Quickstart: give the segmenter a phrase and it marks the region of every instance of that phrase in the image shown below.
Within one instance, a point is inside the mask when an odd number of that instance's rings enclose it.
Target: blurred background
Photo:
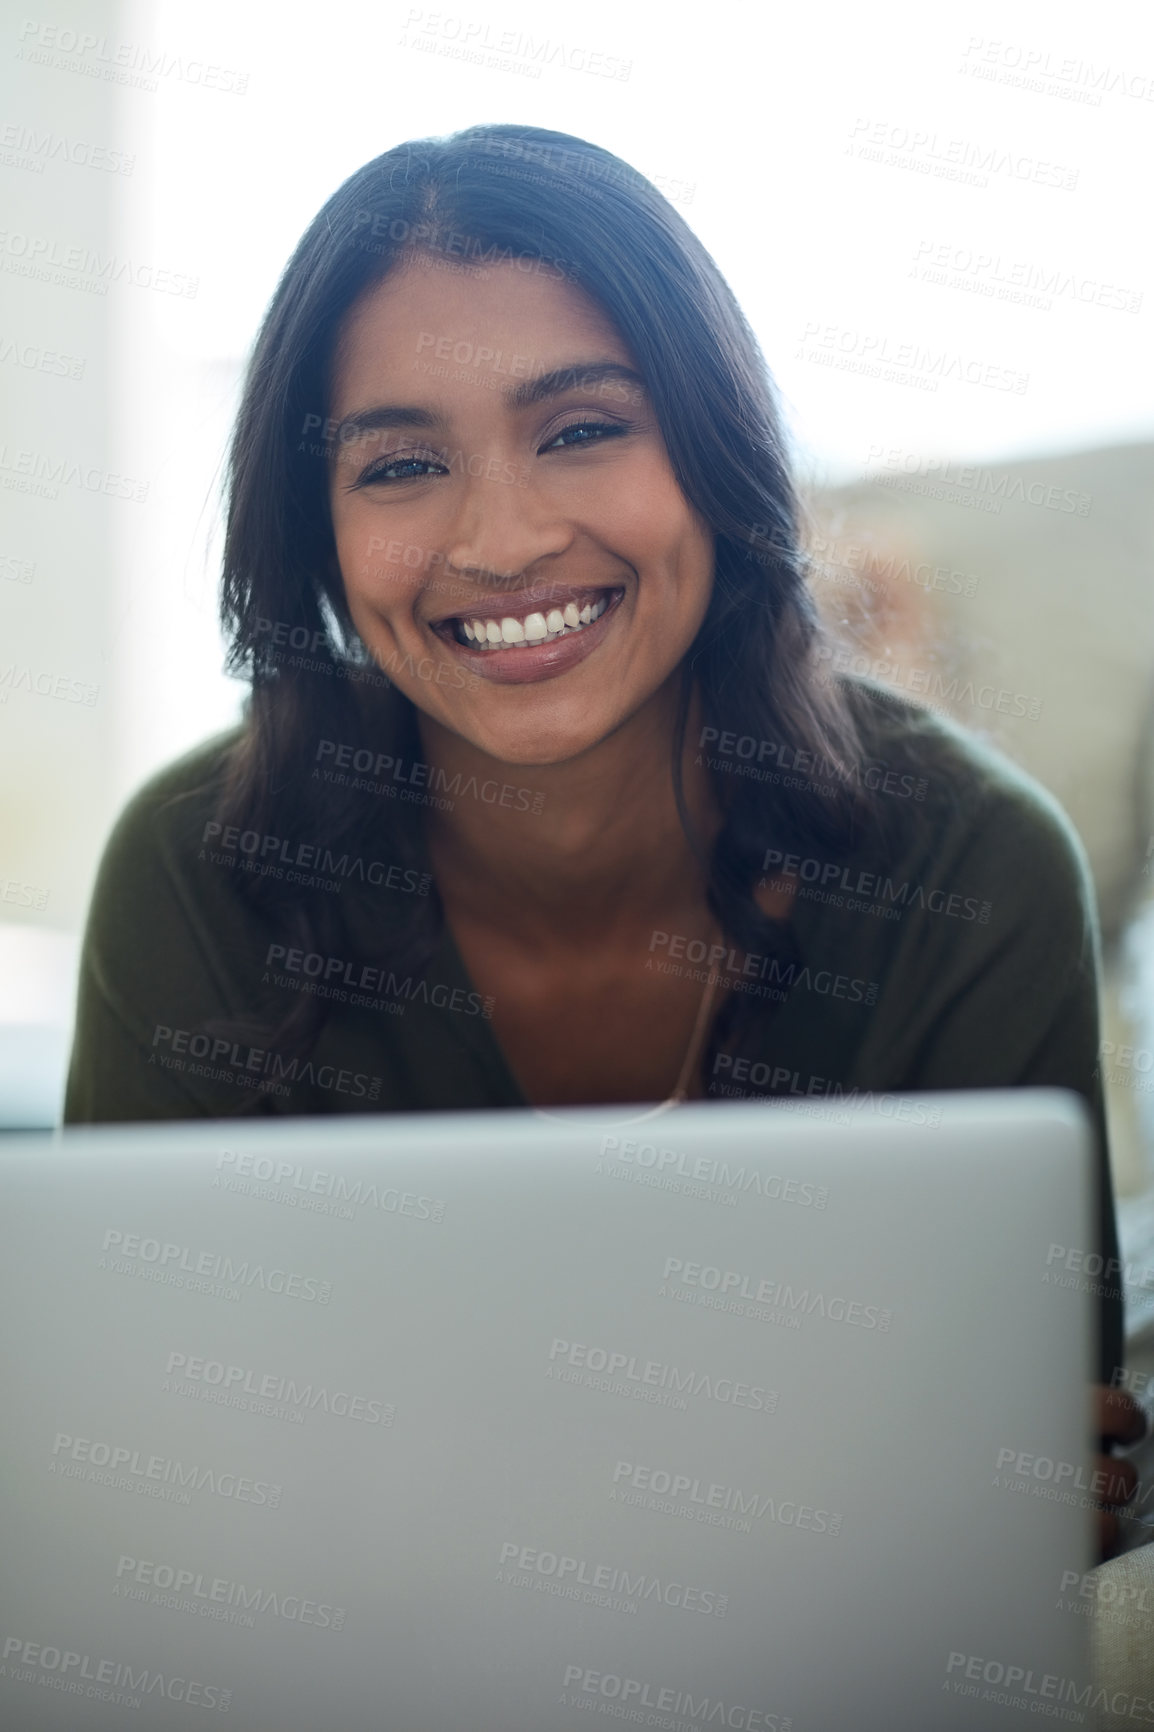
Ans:
[[[343,0],[342,6],[54,0],[50,10],[0,25],[2,229],[0,233],[0,485],[0,1121],[10,1128],[54,1123],[67,1050],[78,939],[103,841],[126,797],[152,771],[237,717],[242,688],[224,677],[216,612],[221,464],[245,355],[283,264],[315,210],[351,171],[401,140],[493,121],[521,121],[585,135],[619,154],[661,186],[717,259],[748,315],[778,382],[807,497],[818,594],[854,665],[949,711],[1022,762],[1062,800],[1084,840],[1098,889],[1107,964],[1104,1064],[1124,1233],[1154,1239],[1154,921],[1147,910],[1154,856],[1151,241],[1139,198],[1154,128],[1154,28],[1120,7],[1061,9],[987,3],[933,18],[915,6],[656,12],[594,2],[577,9],[500,0],[496,11]]]

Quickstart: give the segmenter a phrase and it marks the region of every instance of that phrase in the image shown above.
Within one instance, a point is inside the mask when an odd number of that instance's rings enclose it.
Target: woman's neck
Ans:
[[[428,812],[428,843],[442,894],[457,913],[553,946],[595,935],[602,940],[702,907],[706,874],[685,836],[673,792],[672,741],[677,692],[672,680],[631,721],[592,750],[563,764],[518,766],[500,763],[421,714],[418,718],[424,758],[457,787],[488,782],[513,788],[509,804],[458,795],[450,812]],[[703,851],[707,856],[721,822],[707,771],[689,742],[699,735],[699,698],[693,692],[683,756],[683,795]]]

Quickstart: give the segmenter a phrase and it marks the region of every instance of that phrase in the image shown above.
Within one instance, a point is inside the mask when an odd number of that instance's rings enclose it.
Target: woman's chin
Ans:
[[[580,757],[598,745],[610,728],[608,721],[604,731],[589,727],[587,720],[581,727],[570,730],[551,730],[547,739],[543,739],[540,730],[500,729],[461,730],[462,737],[487,756],[501,763],[526,769],[549,769],[560,766]]]

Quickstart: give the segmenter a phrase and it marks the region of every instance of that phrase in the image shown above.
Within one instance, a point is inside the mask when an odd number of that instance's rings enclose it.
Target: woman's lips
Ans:
[[[564,614],[571,605],[579,612],[587,605],[600,604],[614,598],[621,591],[622,585],[570,586],[551,585],[538,589],[512,591],[507,595],[472,601],[454,613],[429,622],[430,628],[440,636],[456,630],[457,640],[467,639],[468,634],[461,629],[465,622],[499,623],[510,617],[522,623],[532,615],[539,614],[543,619],[555,612]]]
[[[624,597],[624,589],[620,587],[582,593],[608,597],[608,603],[600,617],[576,630],[566,630],[563,635],[538,642],[525,641],[507,646],[482,648],[460,640],[456,634],[457,619],[477,617],[466,613],[438,623],[433,629],[440,642],[455,656],[460,658],[468,665],[470,672],[498,683],[533,683],[554,677],[579,664],[605,637]],[[504,617],[522,618],[507,608]]]

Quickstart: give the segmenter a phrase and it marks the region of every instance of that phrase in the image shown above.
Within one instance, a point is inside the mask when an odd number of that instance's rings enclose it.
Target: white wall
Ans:
[[[222,676],[216,597],[219,474],[240,367],[284,261],[318,206],[361,163],[402,140],[486,121],[522,121],[586,135],[616,151],[663,186],[715,255],[742,300],[779,382],[807,473],[833,481],[881,464],[887,455],[981,461],[1150,437],[1150,240],[1139,193],[1154,123],[1154,25],[1120,9],[1049,9],[992,0],[928,18],[921,4],[664,10],[503,2],[499,10],[346,0],[337,8],[227,0],[64,0],[44,25],[14,13],[0,28],[0,83],[9,149],[0,151],[7,228],[0,263],[19,263],[18,235],[111,256],[117,277],[105,293],[0,272],[3,341],[68,354],[84,364],[75,380],[0,358],[5,483],[21,451],[131,478],[146,498],[121,501],[65,482],[52,499],[1,489],[0,556],[35,567],[30,584],[11,580],[24,566],[0,564],[0,665],[100,687],[92,707],[12,689],[0,711],[0,921],[77,932],[107,829],[130,790],[154,769],[236,717],[241,690]],[[51,154],[59,140],[126,151],[132,173],[113,173]],[[28,125],[47,150],[25,167],[10,149]],[[951,261],[941,281],[927,275],[936,248]]]
[[[0,112],[4,119],[0,171],[4,215],[0,220],[0,807],[0,920],[65,930],[78,924],[112,802],[109,773],[117,733],[115,542],[144,517],[146,506],[99,492],[115,467],[115,434],[108,415],[116,386],[111,336],[119,299],[136,291],[103,284],[99,271],[115,252],[115,211],[124,176],[56,154],[64,148],[81,157],[116,143],[117,97],[111,83],[21,59],[20,15],[11,12],[0,28]],[[65,0],[51,12],[61,28],[111,29],[117,9],[112,4]],[[54,281],[51,260],[67,259],[71,249],[82,270],[70,281]],[[94,703],[70,701],[66,694],[95,688]],[[48,695],[29,688],[38,680]]]

